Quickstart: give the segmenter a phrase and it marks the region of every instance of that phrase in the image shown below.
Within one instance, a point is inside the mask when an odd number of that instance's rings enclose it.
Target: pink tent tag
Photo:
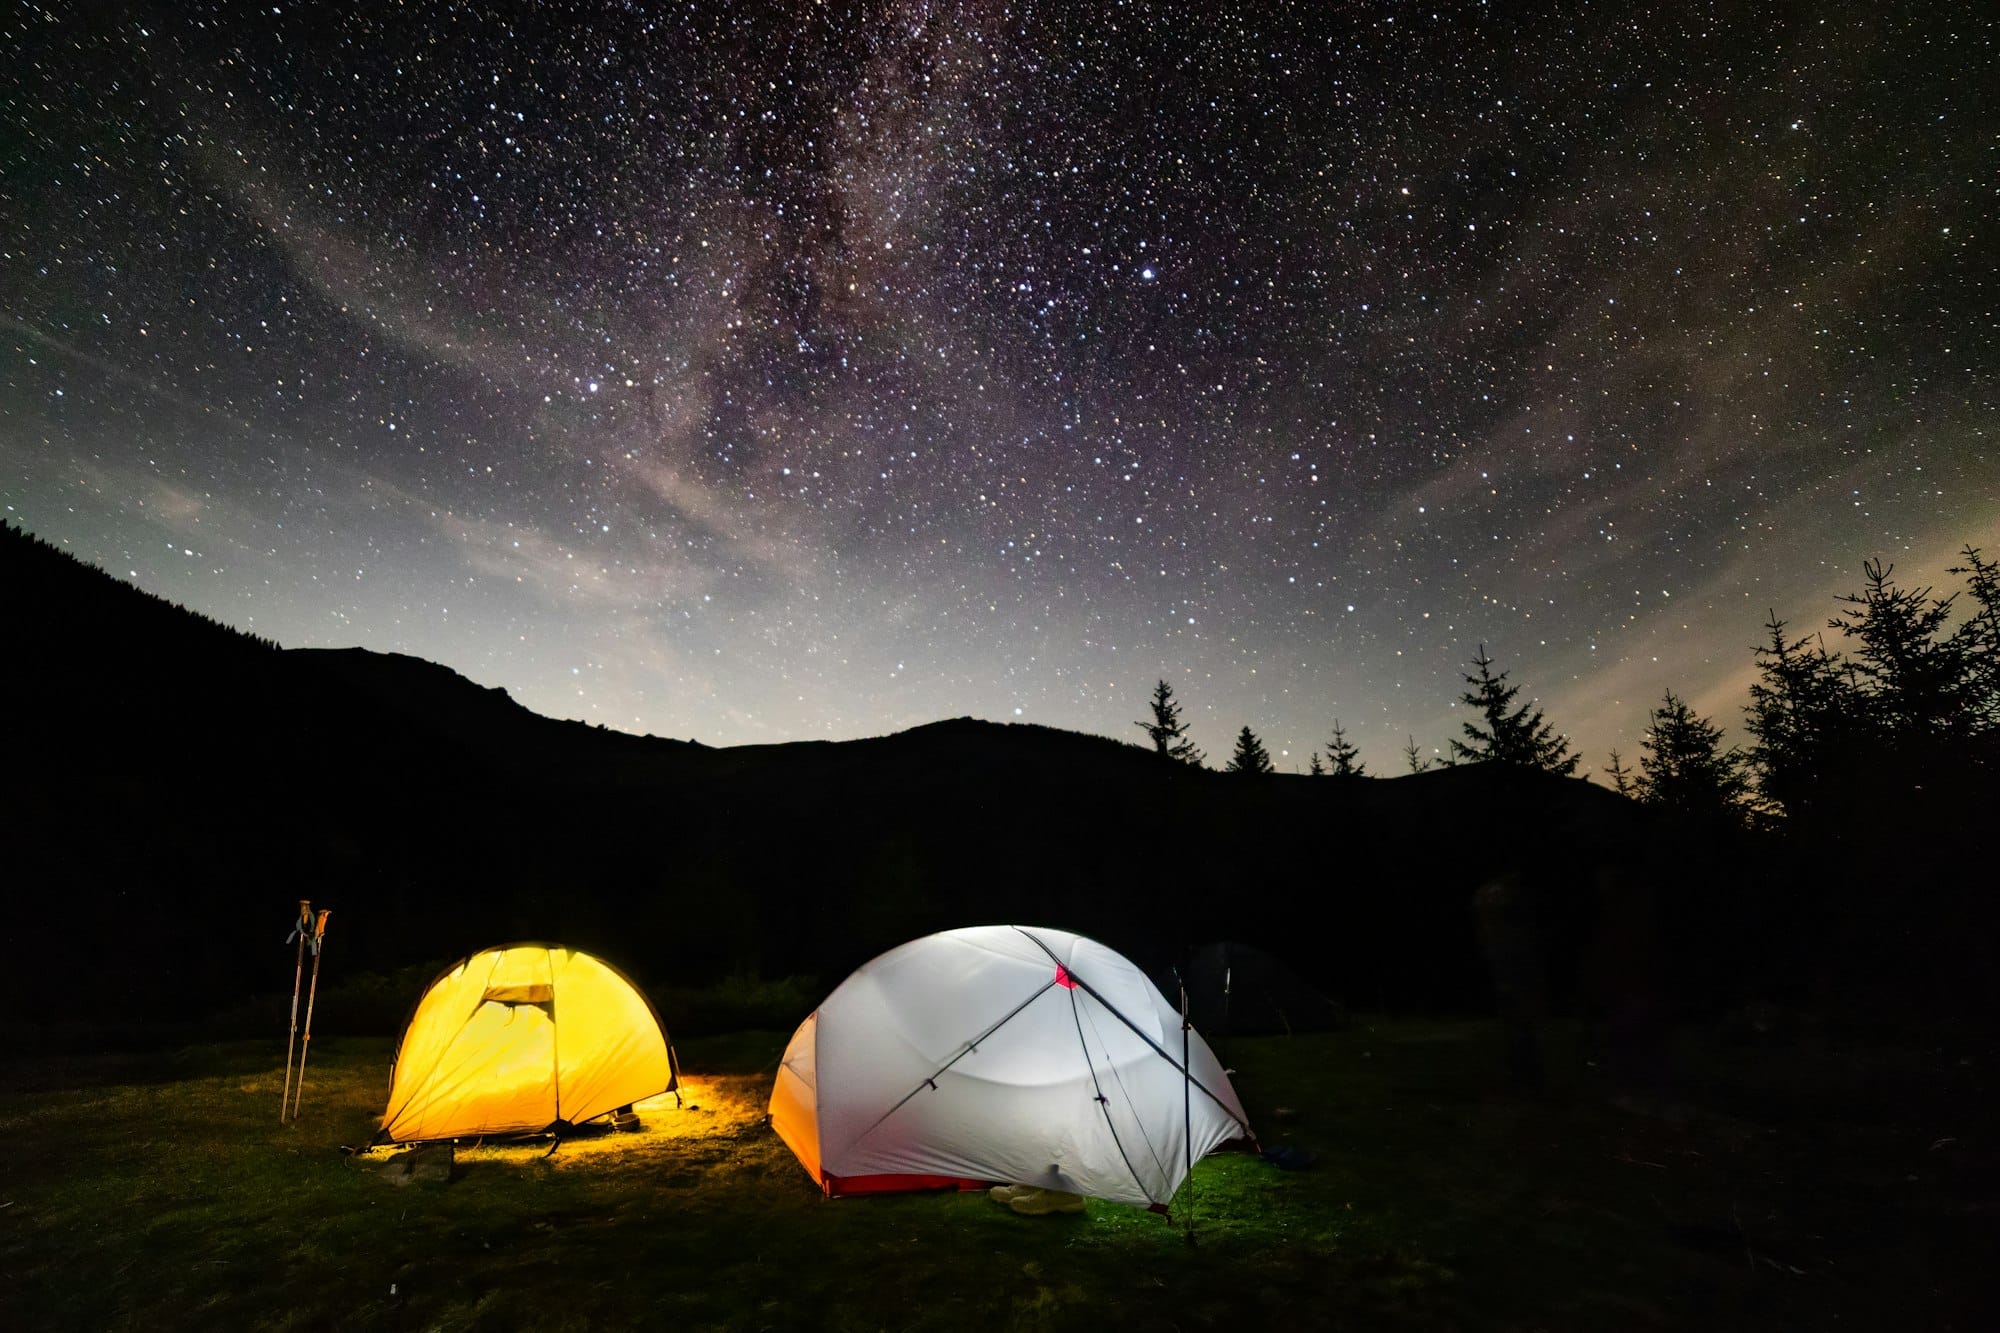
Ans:
[[[1063,965],[1058,964],[1056,971],[1055,983],[1069,989],[1074,989],[1077,985],[1076,981],[1072,979]]]

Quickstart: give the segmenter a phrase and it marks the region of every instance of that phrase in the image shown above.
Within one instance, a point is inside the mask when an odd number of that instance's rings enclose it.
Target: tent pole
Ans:
[[[286,942],[297,941],[294,989],[291,1005],[290,1028],[288,1039],[284,1090],[281,1094],[281,1124],[285,1122],[289,1105],[293,1055],[298,1029],[298,1003],[303,975],[303,961],[308,936],[312,926],[310,900],[299,900],[299,918]]]
[[[330,910],[321,910],[317,915],[312,938],[312,952],[315,960],[308,991],[307,1011],[300,1053],[298,1084],[291,1111],[292,1119],[296,1120],[302,1099],[307,1057],[310,1043],[312,1014],[316,997],[317,977],[319,973],[324,934]]]

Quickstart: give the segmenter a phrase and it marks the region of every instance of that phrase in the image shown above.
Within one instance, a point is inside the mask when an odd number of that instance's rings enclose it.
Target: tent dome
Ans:
[[[422,995],[399,1043],[380,1138],[399,1142],[538,1131],[582,1122],[676,1087],[674,1064],[660,1022],[646,997],[614,967],[591,955],[557,945],[517,944],[478,952],[445,971]]]
[[[1187,963],[1185,977],[1189,1014],[1197,1028],[1219,1039],[1239,1035],[1267,1035],[1338,1030],[1347,1024],[1344,1007],[1317,990],[1277,957],[1252,945],[1235,941],[1218,941],[1197,949]],[[1176,992],[1172,973],[1161,978],[1161,989],[1171,998]]]
[[[912,941],[868,962],[838,987],[793,1035],[779,1069],[770,1104],[771,1124],[828,1194],[1005,1183],[1032,1185],[1145,1206],[1164,1206],[1184,1179],[1189,1161],[1248,1131],[1245,1113],[1221,1066],[1198,1034],[1189,1033],[1191,1078],[1183,1078],[1181,1019],[1139,969],[1103,944],[1061,930],[1003,925],[951,930]]]

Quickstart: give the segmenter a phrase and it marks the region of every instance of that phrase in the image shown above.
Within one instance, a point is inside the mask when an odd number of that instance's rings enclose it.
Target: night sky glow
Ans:
[[[356,645],[436,659],[547,714],[719,744],[867,735],[963,713],[1142,739],[1132,726],[1156,677],[1173,682],[1213,763],[1247,722],[1290,771],[1341,721],[1375,772],[1397,772],[1406,734],[1432,749],[1457,732],[1461,670],[1481,642],[1601,770],[1611,745],[1633,756],[1647,710],[1669,686],[1741,736],[1739,705],[1767,608],[1809,627],[1874,555],[1932,583],[1966,540],[2000,549],[2000,460],[1995,439],[1996,11],[1974,6],[1608,6],[1280,5],[554,5],[214,6],[8,6],[0,37],[0,500],[7,518],[142,587],[291,646]]]

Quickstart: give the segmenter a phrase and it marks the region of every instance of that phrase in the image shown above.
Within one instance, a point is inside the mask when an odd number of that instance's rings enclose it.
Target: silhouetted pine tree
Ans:
[[[1314,776],[1325,776],[1327,771],[1320,758],[1318,751],[1313,751],[1310,756],[1309,775]]]
[[[1467,721],[1462,726],[1467,742],[1452,740],[1449,747],[1456,758],[1471,762],[1503,762],[1542,769],[1561,776],[1573,776],[1582,756],[1569,751],[1567,740],[1545,721],[1541,710],[1528,703],[1512,708],[1520,687],[1507,685],[1507,672],[1492,673],[1493,660],[1486,655],[1483,643],[1474,661],[1478,674],[1463,677],[1471,689],[1462,696],[1464,702],[1479,712],[1486,726]]]
[[[1968,593],[1978,608],[1956,631],[1966,663],[1967,688],[1971,698],[1968,709],[1980,731],[1991,733],[2000,730],[2000,562],[1983,560],[1979,549],[1968,544],[1962,551],[1966,564],[1952,567],[1947,572],[1966,576]]]
[[[2000,765],[2000,569],[1969,544],[1950,573],[1964,575],[1975,610],[1949,629],[1958,594],[1934,598],[1931,588],[1903,589],[1891,582],[1892,566],[1865,560],[1863,591],[1839,598],[1848,609],[1827,623],[1854,645],[1851,657],[1832,652],[1817,637],[1789,640],[1774,612],[1766,625],[1771,642],[1756,649],[1758,678],[1750,687],[1747,727],[1755,741],[1750,756],[1762,795],[1789,816],[1798,817],[1822,806],[1837,826],[1865,816],[1871,802],[1893,788],[1913,793],[1938,784],[1962,783]]]
[[[1421,754],[1413,735],[1409,735],[1403,753],[1410,773],[1419,774],[1428,770],[1432,765],[1431,760]]]
[[[1246,724],[1240,732],[1235,749],[1226,771],[1250,775],[1268,775],[1276,772],[1266,748]]]
[[[1867,715],[1873,727],[1893,743],[1964,736],[1972,719],[1973,701],[1966,641],[1957,634],[1944,635],[1957,594],[1933,599],[1930,588],[1903,589],[1888,581],[1893,568],[1878,561],[1864,561],[1864,591],[1838,598],[1852,609],[1829,620],[1829,626],[1857,643],[1851,660],[1858,683],[1870,699]]]
[[[1829,780],[1829,769],[1841,761],[1840,753],[1860,728],[1860,702],[1853,678],[1817,636],[1787,639],[1786,624],[1772,612],[1765,626],[1771,642],[1754,650],[1758,677],[1749,687],[1746,729],[1754,739],[1749,757],[1764,798],[1788,815],[1801,815],[1821,798]]]
[[[1814,984],[1864,1010],[1932,1024],[1995,1011],[1990,942],[2000,931],[2000,899],[1981,891],[1991,878],[1992,812],[2000,809],[2000,702],[1993,684],[2000,572],[1969,545],[1952,573],[1966,577],[1970,615],[1956,597],[1896,586],[1882,561],[1864,561],[1864,588],[1845,597],[1827,627],[1843,635],[1836,652],[1816,635],[1793,640],[1774,612],[1767,623],[1768,643],[1758,647],[1747,720],[1761,795],[1783,814],[1788,877],[1774,882],[1776,892],[1812,902],[1823,926],[1804,952],[1821,963]],[[1787,934],[1802,919],[1786,917]]]
[[[1619,752],[1615,748],[1610,751],[1610,764],[1607,770],[1607,775],[1611,781],[1614,790],[1620,795],[1630,797],[1634,795],[1632,770],[1624,766]]]
[[[1181,719],[1181,707],[1175,699],[1171,686],[1161,678],[1150,700],[1153,722],[1138,722],[1134,724],[1146,732],[1158,753],[1175,761],[1199,767],[1205,759],[1205,754],[1188,739],[1186,726]]]
[[[1637,777],[1631,784],[1632,792],[1642,801],[1690,818],[1740,823],[1747,813],[1744,803],[1750,789],[1743,752],[1737,748],[1721,749],[1722,728],[1695,714],[1685,702],[1668,689],[1662,704],[1651,712]]]
[[[1365,765],[1359,758],[1358,748],[1348,741],[1340,722],[1336,719],[1333,726],[1332,738],[1327,747],[1330,775],[1348,777],[1366,776]]]

